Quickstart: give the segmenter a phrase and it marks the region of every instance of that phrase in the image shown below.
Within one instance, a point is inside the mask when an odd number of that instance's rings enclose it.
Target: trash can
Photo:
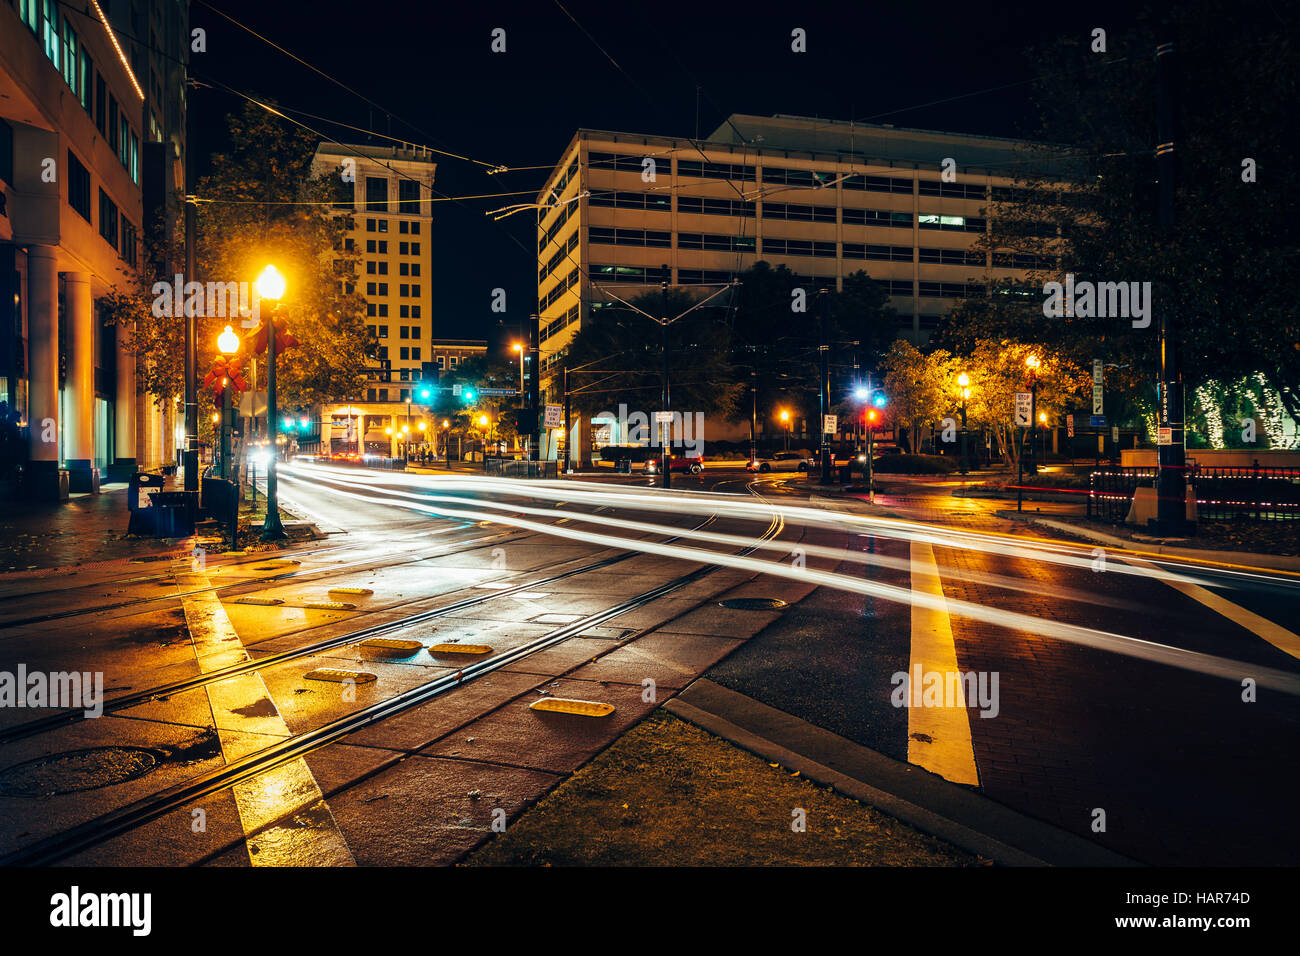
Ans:
[[[198,493],[185,491],[155,492],[152,497],[153,510],[155,511],[155,532],[158,537],[179,537],[192,535],[194,531],[198,500]]]
[[[156,530],[155,519],[157,512],[151,507],[141,505],[140,489],[152,489],[156,492],[164,486],[165,481],[164,476],[141,472],[130,474],[128,484],[128,503],[129,513],[128,534],[154,534]]]
[[[631,474],[631,463],[630,459],[622,459],[617,462],[617,471],[623,474]]]
[[[223,529],[231,534],[233,541],[237,526],[238,492],[237,486],[234,482],[221,478],[205,477],[201,484],[202,499],[201,504],[206,516],[219,522]]]

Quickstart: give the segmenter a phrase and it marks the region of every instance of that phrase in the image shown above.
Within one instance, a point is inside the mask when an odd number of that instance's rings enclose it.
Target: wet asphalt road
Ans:
[[[111,697],[206,673],[233,653],[255,661],[384,622],[624,555],[624,560],[393,633],[420,643],[414,656],[395,659],[347,645],[260,670],[256,677],[202,686],[0,747],[0,851],[16,848],[461,667],[433,647],[446,642],[482,643],[508,651],[555,629],[555,615],[582,618],[705,565],[680,555],[632,554],[588,534],[657,541],[695,527],[754,540],[764,522],[707,516],[708,508],[653,512],[624,497],[613,506],[529,501],[518,497],[494,514],[490,497],[460,488],[433,505],[417,479],[286,473],[284,497],[330,536],[287,556],[300,564],[273,568],[264,559],[214,556],[200,581],[183,567],[138,564],[57,581],[0,585],[0,666],[103,671]],[[902,761],[909,758],[908,710],[891,703],[892,678],[909,667],[914,624],[908,604],[728,567],[581,635],[306,757],[299,773],[255,792],[226,790],[76,857],[82,862],[419,864],[452,862],[489,834],[494,809],[512,818],[655,705],[642,697],[647,678],[669,693],[700,674]],[[1161,864],[1271,864],[1297,861],[1296,836],[1286,824],[1298,710],[1294,696],[1266,689],[1246,704],[1239,683],[951,614],[957,669],[999,675],[996,717],[969,708],[970,743],[983,794],[1143,862]],[[1295,657],[1169,584],[1143,577],[1060,566],[1031,554],[935,544],[934,557],[944,596],[1239,661],[1243,680],[1257,667],[1296,673]],[[862,556],[866,562],[809,557],[808,566],[907,590],[914,585],[909,542],[900,532],[786,523],[774,528],[777,561],[818,545]],[[5,792],[6,771],[50,755],[125,743],[162,755],[155,770],[139,778],[37,798]],[[952,482],[887,481],[879,513],[964,531],[1043,536],[994,514],[1004,503],[951,496]],[[1195,575],[1207,591],[1286,627],[1296,591],[1292,576],[1215,571]],[[677,493],[714,490],[750,502],[808,503],[799,479],[710,470],[700,477],[675,477]],[[535,712],[526,705],[544,694],[617,701],[616,717],[602,726]],[[303,678],[315,666],[376,674],[348,699],[334,686]],[[784,612],[723,611],[716,602],[724,596],[774,596],[792,603]],[[317,607],[339,585],[374,591],[347,608]],[[647,479],[604,476],[573,488],[647,488]],[[0,709],[0,732],[32,717],[31,711]],[[650,522],[673,529],[659,534],[617,526],[618,520]],[[541,523],[550,531],[515,527],[517,520]]]

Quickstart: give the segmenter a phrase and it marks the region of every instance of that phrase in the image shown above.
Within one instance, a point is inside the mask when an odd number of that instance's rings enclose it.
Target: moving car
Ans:
[[[688,473],[694,475],[700,474],[703,469],[704,460],[702,456],[683,456],[669,452],[669,473]],[[644,466],[644,473],[649,474],[655,474],[659,472],[660,461],[658,457],[648,458]]]
[[[747,471],[766,473],[774,471],[783,472],[789,471],[806,472],[815,460],[796,451],[778,451],[769,456],[759,456],[745,464]]]

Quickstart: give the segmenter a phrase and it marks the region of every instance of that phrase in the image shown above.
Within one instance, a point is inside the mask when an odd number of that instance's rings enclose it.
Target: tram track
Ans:
[[[716,572],[722,565],[708,564],[571,623],[559,627],[520,646],[466,666],[455,673],[447,673],[394,696],[257,751],[166,790],[138,800],[0,857],[0,866],[37,866],[54,864],[149,823],[193,801],[227,789],[339,741],[360,730],[408,710],[538,652],[551,648],[621,615],[650,604]],[[376,625],[375,629],[391,630],[510,595],[514,588],[416,615],[409,619]],[[303,649],[233,667],[230,673],[213,672],[185,683],[197,686],[311,653]],[[633,550],[554,576],[558,580],[615,564],[642,552]],[[764,532],[738,554],[746,555],[758,549],[759,545],[780,533],[785,520],[774,514]],[[354,632],[328,641],[333,647],[365,639]],[[517,590],[536,588],[545,582],[530,582]],[[710,514],[695,530],[715,520]]]

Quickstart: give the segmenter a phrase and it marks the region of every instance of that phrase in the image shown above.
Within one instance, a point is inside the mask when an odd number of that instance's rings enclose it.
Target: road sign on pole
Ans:
[[[1014,424],[1019,427],[1029,427],[1032,422],[1032,394],[1028,392],[1016,392],[1014,400]]]
[[[837,415],[829,414],[823,415],[823,434],[835,434],[837,430]]]
[[[1092,407],[1092,414],[1097,417],[1104,413],[1103,403],[1103,364],[1101,359],[1093,359],[1093,368]]]
[[[480,388],[478,394],[485,395],[514,396],[519,394],[519,389],[506,389]]]
[[[1067,428],[1067,437],[1072,438],[1075,436],[1075,431],[1074,414],[1068,414],[1066,418]]]
[[[545,406],[544,419],[544,427],[548,429],[563,427],[563,410],[562,406],[555,404],[548,404]]]

